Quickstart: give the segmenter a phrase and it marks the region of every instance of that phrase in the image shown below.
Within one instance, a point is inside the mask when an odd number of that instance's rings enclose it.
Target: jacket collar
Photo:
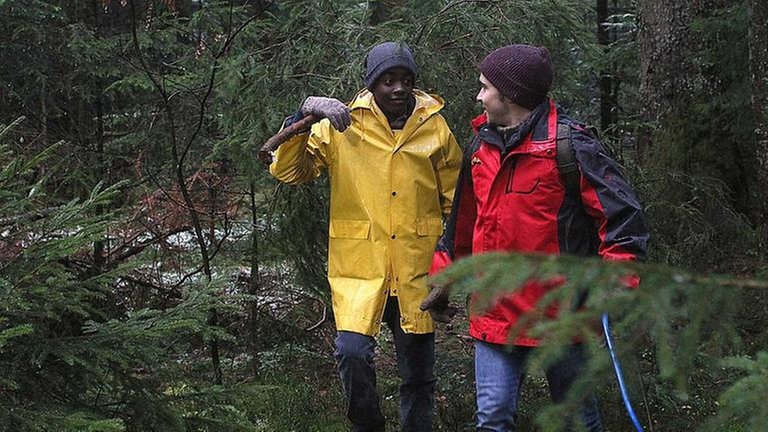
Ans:
[[[505,137],[500,133],[495,125],[492,125],[487,122],[487,114],[485,113],[473,119],[471,123],[473,128],[480,139],[485,142],[495,146],[505,153],[519,145],[527,136],[531,135],[531,140],[544,140],[548,139],[548,135],[550,111],[552,104],[552,100],[548,98],[535,108],[531,113],[519,126],[516,130]]]
[[[428,94],[418,89],[414,89],[413,94],[415,101],[415,107],[412,115],[422,114],[427,117],[440,111],[444,106],[444,101],[440,96]],[[380,110],[376,105],[373,94],[368,89],[361,89],[357,94],[349,105],[351,110],[361,109],[365,109],[373,111]]]
[[[474,132],[476,133],[479,131],[480,127],[487,123],[487,113],[483,112],[482,114],[476,117],[471,120],[471,124]]]
[[[439,96],[431,95],[419,90],[414,89],[413,94],[415,101],[415,106],[412,113],[405,123],[400,133],[396,136],[392,135],[394,142],[394,151],[399,150],[410,138],[430,117],[438,112],[443,108],[444,104],[443,100]],[[357,111],[361,111],[363,119],[370,115],[374,119],[389,131],[391,131],[390,125],[386,117],[376,104],[372,93],[366,89],[362,89],[355,97],[349,106],[353,113]],[[364,120],[361,123],[365,126],[367,122]]]

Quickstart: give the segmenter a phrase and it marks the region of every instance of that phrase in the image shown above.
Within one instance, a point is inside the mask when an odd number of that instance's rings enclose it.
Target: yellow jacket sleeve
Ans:
[[[275,153],[273,161],[269,168],[270,174],[280,181],[289,184],[298,184],[307,182],[318,177],[329,164],[328,155],[330,151],[331,142],[334,132],[328,120],[324,119],[312,125],[309,132],[296,135],[280,145]]]
[[[441,208],[443,215],[447,218],[450,214],[460,166],[462,158],[462,151],[457,142],[453,134],[445,123],[444,127],[447,137],[442,140],[442,146],[443,158],[436,164],[436,171],[441,204]]]

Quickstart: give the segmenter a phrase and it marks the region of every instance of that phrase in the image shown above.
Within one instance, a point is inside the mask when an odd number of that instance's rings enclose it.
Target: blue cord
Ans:
[[[619,361],[613,347],[614,343],[611,334],[611,329],[609,321],[609,317],[607,313],[603,313],[602,318],[602,323],[605,337],[612,362],[619,385],[622,398],[627,412],[635,428],[639,432],[643,432],[643,429],[634,411],[630,401]]]

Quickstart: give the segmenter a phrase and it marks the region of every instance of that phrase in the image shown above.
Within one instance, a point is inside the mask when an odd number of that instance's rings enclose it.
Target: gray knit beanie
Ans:
[[[546,48],[520,44],[516,44],[499,48],[488,54],[479,66],[481,73],[506,97],[514,103],[532,110],[546,98],[552,84],[554,72],[549,53]]]
[[[367,56],[366,61],[366,74],[364,78],[364,83],[367,89],[371,90],[380,76],[387,70],[394,67],[401,67],[406,69],[413,75],[414,79],[418,76],[418,69],[408,46],[403,43],[389,42],[385,42],[374,47]]]

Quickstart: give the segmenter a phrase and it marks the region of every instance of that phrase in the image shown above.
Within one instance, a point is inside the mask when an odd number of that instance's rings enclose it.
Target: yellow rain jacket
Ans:
[[[279,146],[269,172],[280,181],[293,184],[306,182],[319,176],[323,169],[328,169],[331,195],[330,212],[328,273],[337,329],[371,335],[379,334],[385,304],[389,295],[398,296],[402,327],[406,333],[429,333],[435,330],[429,313],[420,311],[419,305],[429,292],[425,282],[435,246],[443,230],[442,215],[449,215],[461,158],[461,151],[444,118],[438,113],[444,106],[442,99],[414,89],[416,106],[401,131],[393,132],[370,91],[362,89],[350,104],[352,124],[344,133],[336,131],[327,119],[314,123],[310,132],[296,136]]]

